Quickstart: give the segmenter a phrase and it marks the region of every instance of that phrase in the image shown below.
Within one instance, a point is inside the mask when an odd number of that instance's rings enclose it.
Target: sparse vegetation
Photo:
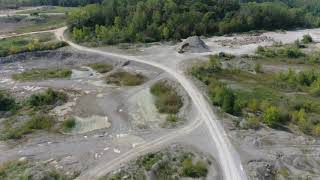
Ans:
[[[17,139],[21,139],[24,135],[29,134],[37,130],[43,130],[50,131],[53,127],[55,123],[55,119],[51,116],[47,115],[43,113],[39,113],[34,115],[24,122],[18,122],[13,117],[9,119],[7,119],[4,123],[4,128],[1,133],[1,140]]]
[[[192,160],[192,158],[188,157],[182,163],[182,175],[186,177],[194,177],[192,178],[206,177],[208,170],[207,171],[207,166],[204,161],[199,161],[194,164]]]
[[[50,50],[57,49],[63,47],[67,45],[65,42],[55,40],[53,34],[49,33],[45,33],[41,35],[35,35],[18,37],[14,37],[6,39],[0,41],[0,57],[2,57],[14,54],[26,52],[37,51]]]
[[[105,73],[111,71],[113,67],[112,66],[112,65],[100,63],[95,63],[87,65],[92,68],[94,70],[100,73]]]
[[[289,46],[271,47],[265,47],[259,46],[256,53],[263,56],[270,58],[278,57],[287,58],[298,58],[306,56],[297,46],[298,45],[287,45]]]
[[[271,127],[275,127],[279,125],[280,123],[281,117],[280,119],[280,114],[279,110],[275,107],[271,106],[272,107],[268,107],[265,111],[263,115],[263,117],[264,123]]]
[[[161,153],[151,154],[153,153],[149,154],[141,158],[139,161],[144,168],[148,171],[150,171],[153,165],[159,161],[161,160],[163,155]]]
[[[306,35],[304,35],[302,41],[304,44],[308,44],[312,42],[313,42],[313,38],[308,34]]]
[[[168,115],[166,119],[166,121],[172,124],[179,123],[177,122],[181,121],[179,117],[176,115]]]
[[[263,73],[263,69],[261,64],[260,63],[256,63],[254,69],[256,73]]]
[[[70,180],[73,178],[62,174],[56,170],[52,169],[45,164],[42,163],[38,164],[31,162],[26,161],[10,160],[12,161],[7,161],[0,165],[0,179],[3,180],[18,180],[37,179],[41,176],[41,179],[45,179],[64,180]]]
[[[41,93],[34,94],[25,100],[20,100],[19,102],[15,102],[16,104],[20,103],[19,108],[16,108],[17,113],[12,114],[5,119],[1,124],[0,129],[1,133],[0,134],[0,139],[4,140],[17,139],[22,139],[26,135],[34,132],[38,130],[51,131],[58,130],[56,124],[58,123],[54,117],[48,114],[48,111],[56,106],[60,105],[67,101],[67,95],[62,92],[53,91],[51,88]],[[67,125],[70,127],[70,124]],[[61,128],[63,127],[61,124]]]
[[[50,106],[61,104],[66,102],[67,100],[67,96],[65,93],[52,90],[53,89],[49,89],[44,92],[31,95],[28,100],[28,104],[32,107],[36,107],[37,108],[46,106]]]
[[[114,84],[120,86],[137,86],[143,84],[146,79],[142,74],[138,74],[122,71],[114,73],[106,77],[106,83],[110,84]]]
[[[156,96],[156,106],[160,113],[174,114],[178,113],[183,104],[181,97],[178,94],[173,88],[164,81],[159,81],[161,82],[158,82],[153,85],[152,86],[150,90],[152,94]]]
[[[172,148],[173,149],[165,150],[155,153],[151,153],[143,156],[132,162],[127,166],[122,168],[116,173],[111,173],[105,177],[101,178],[101,180],[119,180],[125,177],[131,179],[145,179],[147,172],[152,171],[154,174],[156,179],[180,179],[184,177],[197,178],[206,178],[208,171],[208,165],[205,158],[186,151]]]
[[[320,123],[318,120],[320,110],[319,95],[320,89],[319,80],[320,72],[314,69],[301,71],[297,72],[289,69],[287,72],[267,72],[254,74],[240,70],[228,69],[223,70],[219,67],[220,61],[219,56],[212,60],[212,56],[207,63],[197,64],[192,67],[190,71],[191,74],[207,85],[208,91],[208,95],[213,104],[220,107],[224,112],[241,117],[246,118],[246,120],[241,127],[255,129],[259,128],[262,123],[273,128],[283,127],[290,128],[294,130],[300,129],[304,133],[317,136],[317,128]],[[259,63],[263,62],[262,59]]]
[[[47,69],[41,68],[43,69],[33,69],[24,71],[24,72],[12,75],[12,78],[17,81],[28,81],[43,80],[55,78],[67,78],[71,76],[72,71],[69,69]]]

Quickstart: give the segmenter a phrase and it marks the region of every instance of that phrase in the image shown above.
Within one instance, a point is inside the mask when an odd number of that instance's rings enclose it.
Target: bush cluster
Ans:
[[[119,71],[121,72],[116,72],[106,77],[106,83],[110,84],[114,84],[120,86],[136,86],[140,85],[144,82],[146,78],[141,74],[137,74],[124,71]]]
[[[191,177],[195,178],[206,177],[208,172],[207,166],[205,162],[201,161],[198,161],[194,164],[192,160],[192,158],[188,157],[182,163],[182,175],[186,177]]]
[[[156,96],[156,103],[155,103],[157,108],[160,113],[174,114],[178,113],[183,104],[182,99],[174,89],[164,81],[159,81],[161,82],[158,82],[153,85],[152,86],[150,90],[152,94]]]
[[[7,92],[3,91],[0,90],[0,111],[9,111],[15,108],[16,106],[16,102],[14,98],[10,96]]]
[[[94,70],[100,73],[105,73],[111,71],[113,67],[112,66],[112,65],[100,63],[95,63],[87,65],[92,68]]]
[[[53,89],[49,89],[44,92],[31,95],[27,101],[28,101],[28,103],[31,107],[42,108],[45,106],[47,106],[65,103],[67,100],[67,96],[65,93],[52,90]]]

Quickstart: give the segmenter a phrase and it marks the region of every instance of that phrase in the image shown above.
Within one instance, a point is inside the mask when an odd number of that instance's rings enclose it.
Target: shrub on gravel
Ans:
[[[162,82],[158,82],[153,85],[150,90],[152,94],[156,96],[156,103],[155,101],[156,106],[160,113],[163,113],[174,114],[178,113],[180,109],[183,105],[182,99],[174,89],[164,81],[160,81]]]
[[[52,105],[55,105],[63,103],[67,101],[67,96],[65,93],[52,90],[53,89],[49,89],[44,92],[31,95],[28,100],[27,99],[29,105],[32,107],[40,107]]]
[[[263,116],[264,123],[271,127],[275,127],[279,125],[281,120],[280,113],[278,109],[276,107],[272,106],[268,108],[267,108],[264,113]]]
[[[313,42],[313,38],[308,34],[307,34],[303,36],[302,42],[306,44]]]
[[[69,69],[32,69],[30,70],[24,71],[24,72],[12,75],[12,78],[17,81],[28,81],[43,80],[57,78],[67,78],[71,76],[72,71]]]
[[[50,131],[53,127],[55,123],[55,119],[53,117],[43,113],[38,113],[40,114],[33,115],[31,118],[24,122],[17,122],[14,118],[6,120],[4,125],[5,127],[1,133],[1,139],[5,140],[12,139],[20,139],[25,135],[31,133],[36,130],[43,130]]]
[[[207,176],[208,170],[205,162],[201,161],[199,161],[194,164],[193,163],[192,158],[188,157],[182,163],[182,175],[186,177],[191,177],[196,178],[205,177]]]
[[[140,85],[144,82],[146,78],[143,75],[139,74],[132,73],[123,71],[121,71],[112,74],[106,77],[106,83],[110,84],[114,84],[120,86],[136,86]]]
[[[14,98],[9,95],[9,94],[5,92],[0,90],[0,111],[9,111],[13,109],[14,109],[15,106],[16,108],[16,102]]]
[[[0,167],[0,179],[3,180],[40,180],[38,179],[47,180],[69,180],[73,179],[73,177],[64,175],[60,172],[56,170],[51,168],[45,164],[43,163],[36,163],[29,161],[11,160],[3,163]]]
[[[76,125],[76,121],[75,118],[70,118],[66,119],[66,120],[62,122],[62,127],[63,131],[68,132],[72,130]]]
[[[105,73],[111,71],[113,67],[112,66],[112,65],[100,63],[95,63],[87,65],[92,68],[94,70],[100,73]]]

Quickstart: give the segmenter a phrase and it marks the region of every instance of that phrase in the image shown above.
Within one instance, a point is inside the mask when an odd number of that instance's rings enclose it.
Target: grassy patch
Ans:
[[[265,48],[260,46],[257,50],[257,54],[267,57],[271,58],[276,57],[293,58],[298,58],[306,55],[300,51],[302,50],[298,49],[300,48],[294,47],[276,48]]]
[[[168,115],[166,119],[166,121],[172,124],[178,123],[178,122],[182,120],[176,115]]]
[[[32,70],[28,70],[21,73],[15,74],[11,77],[15,80],[18,81],[28,81],[43,80],[55,78],[67,78],[71,76],[72,71],[69,69],[30,69]]]
[[[44,164],[34,164],[30,162],[26,161],[10,160],[12,161],[7,161],[0,165],[0,179],[3,180],[26,180],[39,179],[40,176],[42,180],[43,179],[47,179],[64,180],[68,180],[73,178],[69,177],[62,174],[56,170],[52,169]]]
[[[61,104],[66,102],[67,100],[67,96],[65,93],[52,90],[53,89],[49,89],[44,92],[31,95],[27,101],[28,101],[28,103],[31,107],[40,108],[46,106],[51,106]]]
[[[155,174],[155,179],[169,180],[176,179],[181,179],[184,177],[200,178],[203,179],[207,176],[208,170],[208,165],[202,157],[197,156],[197,162],[195,156],[193,153],[178,149],[170,149],[154,153],[152,153],[142,156],[136,160],[131,162],[129,165],[122,168],[115,173],[111,173],[105,177],[100,178],[101,180],[105,180],[138,179],[145,179],[145,173],[151,171]]]
[[[19,53],[36,51],[51,50],[66,46],[67,45],[66,43],[61,41],[57,41],[52,33],[42,33],[44,34],[26,36],[14,37],[6,39],[1,40],[0,43],[0,57],[2,57],[10,55]]]
[[[14,117],[5,121],[4,126],[5,127],[2,131],[1,134],[1,139],[5,140],[14,139],[21,139],[24,135],[29,134],[37,130],[43,130],[50,131],[56,123],[55,119],[51,116],[41,113],[34,115],[27,120],[23,122],[17,122],[14,118],[13,120]]]
[[[100,63],[95,63],[87,65],[90,67],[94,70],[100,73],[105,73],[111,71],[113,69],[112,65]]]
[[[152,94],[156,96],[156,106],[160,113],[174,114],[178,113],[180,109],[183,105],[182,99],[174,89],[164,81],[159,81],[161,82],[158,82],[153,85],[152,86],[150,90]]]
[[[53,7],[43,7],[39,9],[31,10],[27,10],[18,12],[18,14],[32,14],[49,13],[67,13],[78,8],[74,7],[67,7],[55,6]]]
[[[141,158],[143,159],[140,160],[140,164],[148,171],[150,171],[153,165],[162,159],[162,155],[161,153],[158,153],[154,154],[149,154]]]
[[[23,27],[20,27],[16,29],[16,33],[24,33],[31,32],[48,30],[55,29],[66,26],[66,17],[68,16],[51,16],[41,15],[38,17],[45,19],[43,20],[29,23]]]
[[[10,115],[1,123],[0,130],[0,139],[4,140],[17,139],[21,139],[26,135],[34,132],[38,130],[43,130],[48,132],[58,130],[57,122],[54,116],[48,115],[49,110],[56,106],[60,105],[67,101],[67,95],[62,92],[53,91],[51,88],[41,93],[34,94],[25,100],[23,100],[14,103],[20,108],[13,107],[16,113]],[[71,127],[70,122],[67,123],[60,126],[66,128]]]
[[[146,78],[143,75],[139,74],[132,73],[123,71],[119,72],[117,72],[110,75],[106,77],[106,83],[110,84],[114,84],[120,86],[136,86],[140,85],[144,82]]]
[[[23,173],[28,167],[27,163],[25,162],[20,162],[16,160],[12,161],[8,161],[4,163],[0,166],[0,179],[5,180],[10,180],[15,178],[18,179],[22,179]]]
[[[182,163],[182,175],[186,177],[194,177],[192,178],[206,177],[206,176],[208,172],[206,163],[202,161],[199,161],[194,164],[192,160],[192,158],[188,157]]]

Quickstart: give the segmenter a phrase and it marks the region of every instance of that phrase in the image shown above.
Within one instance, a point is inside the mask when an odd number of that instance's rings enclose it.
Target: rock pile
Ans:
[[[194,53],[208,52],[209,50],[208,46],[201,40],[199,36],[193,36],[186,39],[179,45],[177,49],[179,53],[183,53],[187,52]]]

